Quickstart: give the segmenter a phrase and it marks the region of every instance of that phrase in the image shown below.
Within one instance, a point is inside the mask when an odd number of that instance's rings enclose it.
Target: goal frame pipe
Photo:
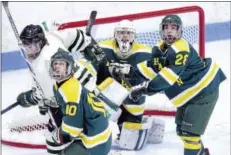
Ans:
[[[169,9],[162,10],[156,11],[145,12],[141,13],[137,13],[133,14],[116,16],[101,18],[96,19],[94,24],[96,25],[101,24],[105,24],[109,23],[118,22],[125,19],[134,20],[148,18],[166,15],[173,14],[178,14],[192,12],[198,12],[199,22],[199,52],[200,56],[204,58],[205,56],[205,15],[204,11],[201,7],[197,6],[187,6],[185,7],[181,7]],[[80,20],[82,21],[77,21],[61,24],[58,29],[59,30],[66,29],[64,28],[69,28],[82,27],[87,25],[87,21],[89,20]]]

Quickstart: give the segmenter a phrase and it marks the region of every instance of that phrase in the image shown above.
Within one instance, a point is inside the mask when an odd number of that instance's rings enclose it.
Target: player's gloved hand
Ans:
[[[17,103],[18,101],[20,106],[21,105],[23,107],[28,107],[33,106],[38,104],[38,103],[41,99],[36,95],[35,90],[35,89],[31,89],[33,90],[28,90],[30,91],[20,93],[17,98]]]
[[[59,130],[58,128],[57,130],[53,130],[53,132],[47,132],[45,133],[46,141],[47,152],[50,154],[54,154],[56,155],[61,153],[65,148],[69,146],[72,142],[62,143],[58,143],[61,141],[59,140],[58,140],[56,135],[58,134]]]
[[[39,106],[39,111],[41,115],[45,115],[48,111],[48,107],[45,105],[39,105],[38,108]],[[42,102],[42,101],[41,100],[41,102]]]
[[[28,107],[38,105],[40,114],[45,115],[47,113],[48,109],[47,105],[43,102],[47,102],[47,100],[43,100],[39,94],[37,90],[36,92],[36,88],[32,88],[32,90],[28,90],[30,91],[20,93],[17,98],[17,103],[18,101],[20,106],[21,105],[23,107]]]
[[[132,87],[129,95],[129,98],[136,102],[137,101],[138,101],[140,97],[148,93],[147,89],[148,87],[149,82],[143,82],[142,84]]]
[[[49,119],[47,126],[49,132],[55,131],[54,130],[58,127],[55,126],[53,121],[51,120],[53,119]]]
[[[110,63],[109,67],[109,71],[112,76],[115,77],[119,76],[120,75],[127,75],[129,74],[131,69],[131,65],[129,64],[114,63]]]

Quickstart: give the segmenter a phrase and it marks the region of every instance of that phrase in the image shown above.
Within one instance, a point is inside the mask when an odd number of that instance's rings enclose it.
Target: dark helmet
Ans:
[[[20,35],[20,40],[21,40],[24,47],[28,47],[28,46],[33,44],[37,46],[37,49],[33,51],[29,50],[29,48],[28,48],[24,51],[26,52],[27,58],[32,59],[36,59],[39,54],[41,50],[47,42],[47,38],[46,40],[45,35],[43,30],[41,26],[37,25],[30,24],[32,25],[27,25],[22,31]]]
[[[22,42],[26,40],[29,41],[34,41],[36,42],[43,41],[44,46],[46,44],[46,40],[44,32],[41,26],[37,25],[30,24],[32,25],[27,25],[22,31],[20,35],[20,38]],[[26,41],[25,43],[27,43]]]
[[[62,81],[68,78],[75,73],[76,70],[74,65],[75,63],[73,56],[69,52],[64,50],[60,48],[59,48],[57,52],[51,57],[50,67],[49,72],[50,72],[50,76],[54,79],[58,81]],[[67,66],[65,75],[60,75],[62,74],[57,73],[56,69],[54,67],[55,60],[56,61],[62,61],[66,62],[66,64]]]
[[[181,18],[177,15],[168,15],[164,17],[161,22],[160,27],[160,34],[162,39],[168,43],[168,41],[166,37],[166,35],[165,37],[163,33],[164,27],[165,25],[170,23],[171,24],[175,24],[177,25],[178,35],[173,39],[177,39],[181,38],[182,34],[182,22]]]

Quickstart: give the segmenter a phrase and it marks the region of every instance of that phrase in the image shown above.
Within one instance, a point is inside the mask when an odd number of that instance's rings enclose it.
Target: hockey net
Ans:
[[[103,18],[96,19],[95,24],[92,30],[92,36],[98,41],[113,39],[113,31],[115,24],[121,20],[126,19],[133,21],[137,31],[136,42],[142,43],[152,47],[161,39],[159,33],[159,25],[163,17],[168,14],[176,14],[180,16],[184,25],[183,26],[183,38],[185,39],[194,46],[202,57],[204,57],[204,30],[205,26],[204,17],[204,13],[203,9],[197,6],[190,6],[186,7],[155,11],[133,14],[118,16]],[[2,127],[2,143],[8,145],[19,147],[30,148],[46,148],[44,135],[46,131],[46,123],[48,122],[49,116],[43,116],[39,114],[37,107],[32,107],[30,108],[17,108],[17,113],[19,113],[20,117],[14,117],[16,116],[11,114],[15,112],[13,109],[11,113],[4,114],[3,118]],[[169,101],[164,94],[157,94],[147,98],[146,101],[146,106],[145,115],[156,115],[175,116],[175,109]],[[80,28],[85,29],[87,24],[87,20],[83,20],[84,21],[65,22],[59,26],[59,29],[76,28]]]

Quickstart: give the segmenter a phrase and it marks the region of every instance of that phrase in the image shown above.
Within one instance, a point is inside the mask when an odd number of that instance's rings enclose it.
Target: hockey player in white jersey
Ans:
[[[52,89],[52,85],[54,82],[50,77],[47,68],[51,57],[54,53],[58,51],[59,48],[72,52],[80,52],[89,45],[91,41],[90,37],[85,35],[83,31],[78,29],[71,29],[59,31],[49,32],[44,32],[41,26],[37,25],[28,25],[21,31],[20,38],[22,42],[25,53],[25,56],[29,63],[35,74],[35,78],[38,83],[43,91],[44,92],[39,92],[33,89],[25,93],[21,93],[17,98],[20,105],[26,107],[32,105],[37,105],[41,99],[48,99],[52,101],[53,94]],[[41,113],[45,113],[47,109],[40,109]]]
[[[49,76],[48,66],[52,55],[53,55],[60,49],[71,52],[79,52],[83,50],[88,47],[91,42],[91,37],[87,36],[82,30],[76,29],[72,29],[50,32],[45,32],[40,25],[27,25],[22,31],[20,35],[20,39],[22,42],[23,47],[25,56],[30,66],[34,73],[35,84],[31,90],[24,92],[20,93],[17,98],[17,102],[23,107],[29,107],[35,105],[39,105],[39,110],[41,114],[46,114],[49,110],[50,117],[52,118],[52,122],[50,118],[48,125],[48,129],[51,133],[56,126],[60,126],[62,116],[54,98],[52,87],[55,81]],[[91,75],[83,75],[82,69],[79,75],[77,70],[76,74],[78,80],[82,82],[83,85],[94,85],[94,79],[93,75],[94,69],[95,68],[91,67],[91,71],[85,72],[87,73],[91,72]],[[80,64],[77,61],[75,65]],[[52,145],[52,140],[51,143],[47,142]]]

